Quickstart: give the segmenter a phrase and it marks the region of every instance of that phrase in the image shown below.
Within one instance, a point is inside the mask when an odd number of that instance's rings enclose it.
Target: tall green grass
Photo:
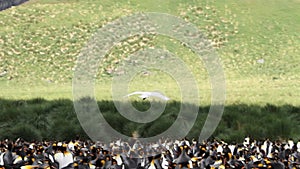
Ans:
[[[0,111],[1,115],[0,124],[0,140],[5,138],[14,139],[21,137],[27,140],[40,140],[44,139],[69,140],[79,136],[86,139],[89,138],[81,127],[73,107],[73,102],[67,99],[47,100],[39,98],[28,100],[12,100],[0,99]],[[289,139],[287,138],[299,139],[300,119],[300,108],[290,105],[286,105],[278,106],[269,104],[264,106],[240,104],[225,105],[225,110],[221,121],[215,132],[213,133],[212,137],[217,138],[221,138],[227,141],[242,141],[245,136],[250,136],[256,139],[263,139],[267,138],[274,139]],[[199,110],[196,121],[187,135],[190,138],[198,138],[201,131],[209,110],[209,106],[200,106],[177,102],[175,101],[167,103],[165,110],[159,118],[149,123],[137,123],[127,119],[120,114],[116,109],[113,101],[104,100],[97,102],[100,110],[107,122],[117,131],[125,135],[130,136],[137,132],[140,137],[150,137],[162,133],[172,125],[178,117],[181,106],[188,106],[193,107]],[[133,101],[132,103],[135,108],[141,111],[146,111],[149,107],[148,102]],[[178,132],[182,130],[178,127]]]

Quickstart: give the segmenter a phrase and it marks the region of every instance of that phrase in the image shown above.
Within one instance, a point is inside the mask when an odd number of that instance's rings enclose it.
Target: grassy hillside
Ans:
[[[8,74],[0,78],[0,84],[6,89],[1,91],[1,96],[7,98],[22,98],[43,97],[49,99],[62,98],[72,98],[71,87],[70,83],[72,79],[76,58],[82,48],[97,29],[108,22],[131,13],[144,11],[167,12],[185,19],[195,24],[212,40],[216,42],[216,49],[221,59],[225,70],[228,102],[260,103],[269,102],[277,104],[284,102],[296,105],[298,104],[295,98],[299,97],[299,56],[299,13],[299,1],[245,1],[241,2],[229,1],[221,1],[209,2],[195,1],[189,2],[179,1],[159,3],[154,1],[146,1],[142,3],[135,1],[122,2],[106,1],[81,1],[69,0],[59,1],[33,0],[18,7],[14,7],[0,13],[1,20],[0,25],[0,71],[8,70]],[[203,89],[208,97],[209,82],[205,73],[205,69],[201,61],[193,60],[196,56],[191,54],[178,44],[157,37],[148,40],[147,44],[166,48],[177,53],[192,67],[199,82],[199,87]],[[121,47],[118,52],[108,54],[106,62],[99,66],[98,79],[102,88],[109,88],[110,71],[116,67],[116,61],[120,60],[120,53],[125,49]],[[100,99],[109,99],[109,94],[103,94]],[[131,47],[130,52],[138,50],[142,47]],[[264,59],[264,64],[258,63],[258,59]],[[167,89],[170,94],[173,89]],[[168,88],[175,88],[175,85]]]
[[[4,100],[1,113],[8,115],[11,105],[21,100],[29,101],[38,98],[46,99],[41,106],[48,106],[52,101],[66,103],[73,99],[72,90],[72,80],[77,58],[83,48],[96,31],[111,21],[137,12],[155,12],[170,13],[196,25],[212,43],[222,63],[226,79],[226,98],[225,113],[239,115],[243,112],[252,112],[239,119],[233,124],[229,124],[229,119],[222,121],[216,135],[223,137],[227,137],[231,131],[236,131],[231,138],[240,137],[248,132],[245,127],[249,128],[249,120],[257,116],[256,111],[263,113],[272,111],[264,110],[272,105],[279,117],[298,118],[300,102],[300,72],[300,33],[300,2],[296,0],[266,0],[236,1],[232,0],[220,1],[187,1],[183,0],[163,1],[154,0],[141,2],[136,0],[127,1],[107,0],[96,1],[88,0],[31,0],[21,5],[0,12],[0,98]],[[163,48],[177,54],[186,64],[193,74],[198,85],[201,99],[200,107],[210,106],[211,88],[207,72],[201,59],[178,41],[166,37],[154,35],[131,37],[113,48],[99,65],[95,85],[95,95],[98,101],[112,101],[111,86],[113,78],[118,72],[118,68],[128,55],[147,47]],[[148,70],[146,77],[143,73],[135,76],[129,85],[129,91],[144,90],[158,90],[162,91],[176,102],[181,102],[180,89],[177,82],[170,75],[154,70]],[[274,122],[274,126],[267,126],[259,137],[266,136],[269,130],[275,139],[276,131],[287,125],[288,118],[286,121]],[[277,135],[296,137],[298,133],[293,130],[286,135]],[[70,105],[62,109],[67,112],[72,112]],[[29,111],[39,110],[43,111],[45,109],[36,107]],[[271,122],[278,117],[269,115]],[[256,125],[266,124],[267,118]],[[295,121],[295,129],[299,128],[300,124]],[[15,109],[15,115],[21,112],[21,109]],[[37,137],[46,137],[40,133],[36,133]],[[1,130],[7,130],[3,122]],[[255,127],[250,127],[251,131],[255,132]],[[229,129],[222,134],[223,128]],[[80,127],[75,130],[81,132]],[[128,41],[132,45],[126,45]],[[112,105],[111,111],[115,110]]]

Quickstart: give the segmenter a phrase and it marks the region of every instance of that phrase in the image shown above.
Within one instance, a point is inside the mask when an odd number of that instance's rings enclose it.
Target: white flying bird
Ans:
[[[134,95],[140,95],[139,97],[143,99],[144,100],[149,97],[157,97],[167,101],[168,100],[169,100],[171,99],[165,96],[159,92],[145,92],[137,91],[132,93],[131,93],[125,96],[126,97],[128,97]]]
[[[263,59],[259,59],[258,58],[257,63],[262,64],[266,61]]]
[[[8,73],[6,69],[4,71],[0,73],[0,77],[3,77]]]

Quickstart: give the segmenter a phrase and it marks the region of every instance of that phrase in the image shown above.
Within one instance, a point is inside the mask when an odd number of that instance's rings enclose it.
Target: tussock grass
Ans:
[[[64,140],[72,139],[79,135],[83,138],[88,138],[80,125],[73,107],[73,102],[67,99],[51,100],[46,100],[39,98],[28,100],[14,100],[0,99],[0,112],[1,117],[0,124],[1,139],[9,138],[14,140],[18,137],[22,137],[27,140],[49,139]],[[263,139],[267,138],[274,139],[289,139],[287,138],[299,139],[298,132],[300,128],[300,108],[290,105],[284,105],[280,106],[269,104],[263,106],[251,104],[232,104],[226,106],[222,119],[212,137],[221,138],[227,141],[242,141],[245,136],[249,135],[256,139]],[[196,121],[187,136],[191,138],[198,138],[207,116],[209,110],[209,106],[199,106],[186,103],[182,103],[175,101],[167,103],[166,108],[159,118],[149,123],[137,123],[127,119],[120,114],[114,106],[114,102],[106,100],[97,102],[100,110],[104,117],[115,130],[128,136],[132,136],[135,132],[142,137],[149,137],[154,136],[163,132],[171,126],[177,118],[184,118],[188,114],[184,113],[182,117],[178,116],[181,106],[187,106],[193,109],[199,109]],[[146,111],[149,107],[148,102],[134,101],[132,103],[135,108],[141,111]],[[178,127],[178,132],[181,130]],[[185,121],[188,123],[191,121]]]

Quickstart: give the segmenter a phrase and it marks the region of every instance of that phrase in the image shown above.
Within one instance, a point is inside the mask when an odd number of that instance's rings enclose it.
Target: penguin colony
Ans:
[[[290,139],[286,141],[256,140],[246,137],[243,143],[227,143],[222,140],[214,140],[199,142],[194,139],[190,141],[187,138],[178,140],[166,139],[161,139],[155,142],[144,144],[137,139],[133,139],[128,141],[118,140],[107,144],[99,141],[92,141],[76,139],[62,142],[56,141],[27,142],[22,139],[17,139],[16,141],[4,140],[0,142],[0,168],[5,169],[19,168],[24,169],[40,168],[47,169],[138,169],[179,169],[183,168],[198,169],[228,169],[232,168],[243,169],[296,169],[300,167],[300,139],[297,143]]]

